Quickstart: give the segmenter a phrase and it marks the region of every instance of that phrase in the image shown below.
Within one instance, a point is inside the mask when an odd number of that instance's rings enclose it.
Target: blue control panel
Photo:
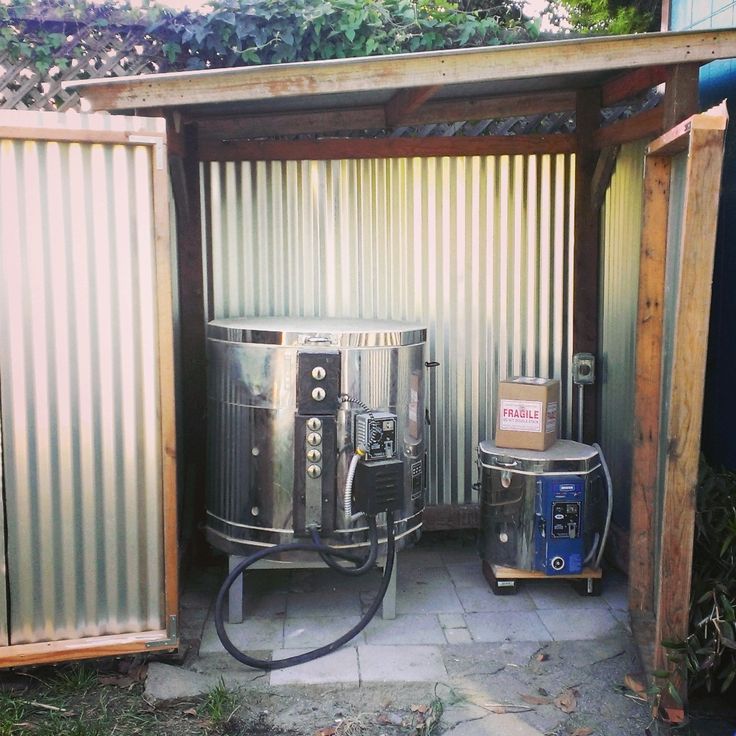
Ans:
[[[584,512],[585,480],[577,476],[541,476],[537,482],[537,493],[535,501],[535,569],[550,575],[567,575],[582,573],[584,556],[583,522]]]

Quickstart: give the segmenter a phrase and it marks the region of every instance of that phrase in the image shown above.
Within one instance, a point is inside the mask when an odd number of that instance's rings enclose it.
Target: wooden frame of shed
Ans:
[[[206,161],[314,159],[568,152],[576,153],[572,351],[596,352],[599,302],[599,222],[601,205],[621,143],[653,138],[647,157],[637,347],[636,396],[630,556],[630,601],[635,633],[648,668],[666,664],[661,641],[686,637],[704,368],[692,355],[705,355],[711,277],[725,111],[698,116],[698,69],[713,59],[736,57],[736,29],[561,41],[513,46],[168,74],[71,83],[91,109],[164,116],[168,119],[171,169],[177,208],[182,367],[187,404],[182,407],[185,488],[196,495],[203,486],[203,427],[205,382],[203,270],[199,202],[199,162]],[[576,134],[417,138],[362,137],[354,132],[430,123],[530,115],[562,111],[576,114]],[[681,280],[677,289],[670,376],[662,371],[664,309],[672,294],[665,294],[664,265],[668,244],[671,155],[687,150],[685,208],[680,233]],[[661,83],[665,88],[660,106],[603,127],[601,109],[634,100]],[[463,526],[478,520],[474,508],[427,508],[429,528]],[[585,408],[586,439],[593,440],[596,406],[592,401]],[[664,520],[655,528],[652,509],[661,503]],[[668,405],[667,427],[660,428],[663,401]],[[310,140],[283,139],[309,133]],[[658,469],[661,460],[666,467],[663,479]]]

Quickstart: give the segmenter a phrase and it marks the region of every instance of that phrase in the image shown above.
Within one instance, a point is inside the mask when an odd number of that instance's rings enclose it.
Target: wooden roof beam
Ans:
[[[431,97],[442,87],[439,85],[421,87],[401,90],[392,96],[385,106],[385,114],[388,127],[394,127],[405,123],[408,115],[409,116],[416,111]]]
[[[89,102],[91,109],[126,110],[152,107],[201,105],[290,97],[405,89],[431,86],[441,82],[444,86],[480,82],[583,75],[596,71],[631,70],[644,66],[701,62],[733,57],[736,53],[736,29],[728,29],[617,37],[601,37],[467,49],[220,69],[67,82],[63,87],[75,89]]]
[[[485,136],[471,137],[428,137],[424,138],[334,139],[287,141],[234,141],[227,143],[212,141],[199,144],[199,157],[201,161],[280,160],[320,160],[451,156],[537,154],[572,153],[575,149],[575,137],[567,134],[543,134],[538,135]]]
[[[309,133],[333,133],[337,131],[381,129],[389,127],[384,106],[367,106],[357,108],[219,117],[189,117],[186,121],[200,123],[200,141],[232,140]],[[492,119],[570,111],[575,109],[575,92],[562,91],[537,94],[508,95],[480,98],[430,101],[411,113],[406,113],[402,121],[403,125],[422,125],[432,123],[448,123],[460,121]]]

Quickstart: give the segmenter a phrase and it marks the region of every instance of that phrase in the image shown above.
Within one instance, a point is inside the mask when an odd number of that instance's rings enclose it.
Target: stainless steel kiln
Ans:
[[[359,448],[375,461],[371,467],[393,466],[389,491],[398,495],[394,503],[395,533],[400,545],[418,539],[422,522],[426,470],[424,431],[424,352],[427,329],[416,325],[387,321],[283,318],[218,319],[208,325],[208,364],[209,459],[208,466],[207,536],[212,545],[231,555],[244,555],[263,547],[287,543],[309,535],[310,526],[318,526],[322,538],[337,546],[367,546],[366,522],[352,513],[344,492],[352,459]]]

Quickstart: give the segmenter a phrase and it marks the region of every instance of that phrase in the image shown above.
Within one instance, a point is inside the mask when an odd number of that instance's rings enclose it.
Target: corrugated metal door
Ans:
[[[9,652],[0,652],[0,664],[12,664],[16,655],[25,662],[138,650],[170,638],[177,605],[172,343],[165,126],[162,120],[72,114],[5,112],[0,115],[0,384],[6,529]],[[34,644],[75,641],[54,657],[55,647]]]
[[[430,503],[458,504],[477,501],[475,459],[478,440],[493,437],[497,379],[520,374],[562,378],[563,433],[569,425],[569,391],[571,239],[573,157],[566,154],[316,161],[212,163],[202,166],[210,281],[210,316],[277,315],[403,319],[428,325],[429,357],[440,362],[430,379]]]

